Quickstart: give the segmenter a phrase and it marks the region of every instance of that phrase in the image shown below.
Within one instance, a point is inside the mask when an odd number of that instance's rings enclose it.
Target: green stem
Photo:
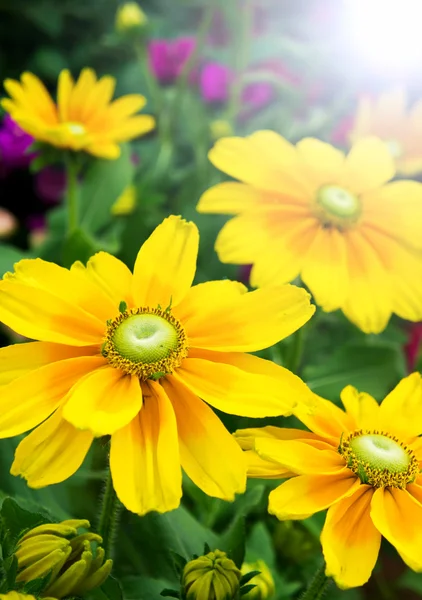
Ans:
[[[305,326],[301,326],[295,333],[294,332],[291,344],[290,355],[287,362],[287,367],[292,373],[299,374],[301,367],[304,347],[305,333]]]
[[[153,109],[154,113],[160,115],[162,108],[162,94],[158,83],[150,69],[149,65],[147,48],[145,42],[139,42],[135,44],[135,50],[147,88],[147,92],[151,99],[153,104]]]
[[[111,474],[109,470],[106,481],[105,488],[101,503],[100,516],[98,528],[98,532],[103,539],[103,547],[107,558],[111,557],[112,553],[112,548],[118,523],[119,514],[121,509],[121,505],[116,495],[113,485]]]
[[[331,579],[327,578],[325,574],[325,564],[323,564],[319,570],[318,570],[313,579],[310,583],[307,589],[302,596],[300,600],[320,600],[324,594],[331,582]]]
[[[243,78],[249,61],[249,48],[252,31],[253,21],[253,6],[250,0],[244,0],[237,4],[233,1],[232,15],[233,31],[238,31],[236,42],[234,46],[234,57],[235,77],[231,89],[231,95],[228,110],[228,121],[234,123],[238,116],[240,111],[241,101],[244,82]],[[239,22],[239,11],[240,13],[240,25]]]
[[[67,188],[66,193],[66,201],[68,217],[68,236],[78,228],[79,217],[78,196],[79,191],[78,186],[78,179],[79,167],[74,157],[69,153],[66,158],[66,184]]]

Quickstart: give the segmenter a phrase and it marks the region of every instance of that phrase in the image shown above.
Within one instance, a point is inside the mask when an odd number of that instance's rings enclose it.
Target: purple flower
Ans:
[[[27,150],[34,141],[32,137],[21,129],[13,120],[9,115],[5,115],[0,130],[0,161],[5,168],[8,169],[27,167],[34,156],[33,154],[27,154]]]
[[[230,88],[233,78],[233,73],[227,66],[214,62],[210,62],[204,66],[201,72],[199,82],[200,90],[202,97],[206,103],[221,103],[227,101],[229,96]]]
[[[36,193],[44,202],[52,204],[58,203],[62,198],[64,194],[66,185],[66,178],[63,169],[57,168],[58,167],[47,166],[35,175],[35,189]]]
[[[194,50],[196,46],[196,42],[195,38],[189,37],[183,37],[172,40],[162,39],[153,40],[149,43],[148,50],[148,55],[150,68],[158,81],[163,84],[170,84],[174,82],[180,74],[184,66]]]

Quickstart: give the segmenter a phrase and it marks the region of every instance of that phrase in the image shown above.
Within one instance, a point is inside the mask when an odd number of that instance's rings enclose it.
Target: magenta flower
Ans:
[[[45,203],[54,204],[58,203],[63,198],[66,186],[66,181],[65,172],[61,169],[56,167],[48,166],[36,174],[34,184],[36,193]]]
[[[163,84],[170,84],[174,82],[180,74],[184,66],[194,50],[196,46],[196,42],[195,38],[189,37],[181,37],[173,40],[163,39],[154,40],[149,43],[148,50],[149,65],[152,72],[158,81]]]
[[[405,347],[405,352],[408,369],[409,373],[413,372],[417,367],[418,360],[421,349],[422,343],[422,323],[414,323],[410,324],[408,341]]]
[[[206,103],[222,103],[227,101],[230,91],[230,86],[233,80],[233,74],[229,67],[219,63],[214,62],[210,62],[204,66],[200,73],[199,82],[200,92],[203,99]]]
[[[6,170],[17,168],[27,167],[34,156],[33,154],[28,154],[27,150],[33,142],[33,138],[22,130],[8,114],[3,119],[0,129],[0,161]]]

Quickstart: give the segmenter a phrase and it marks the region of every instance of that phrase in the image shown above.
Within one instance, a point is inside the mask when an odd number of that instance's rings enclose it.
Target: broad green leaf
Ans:
[[[9,271],[13,271],[14,264],[24,258],[26,258],[30,255],[27,252],[5,244],[0,244],[0,277],[2,277],[5,273]]]

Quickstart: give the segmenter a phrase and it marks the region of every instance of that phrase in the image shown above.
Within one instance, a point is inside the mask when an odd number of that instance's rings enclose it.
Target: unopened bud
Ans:
[[[233,134],[233,128],[229,122],[229,121],[222,119],[217,119],[212,121],[209,126],[212,139],[217,140],[223,137],[232,136]]]
[[[95,550],[91,543],[102,544],[102,537],[90,532],[78,534],[78,527],[89,528],[89,520],[67,520],[60,523],[44,524],[30,530],[19,540],[15,553],[18,563],[18,570],[16,581],[26,583],[49,575],[47,585],[40,595],[44,598],[49,597],[57,599],[69,596],[78,596],[102,584],[108,576],[112,567],[112,560],[104,561],[104,551],[100,546]],[[21,598],[11,598],[7,600],[21,600]]]
[[[145,26],[147,22],[147,18],[145,14],[138,4],[137,2],[127,2],[118,8],[116,15],[115,26],[117,31],[122,34],[136,32]]]
[[[234,600],[238,596],[241,573],[232,560],[227,557],[226,553],[219,550],[216,550],[191,561],[186,564],[183,571],[182,580],[183,592],[185,600]]]
[[[248,581],[248,584],[256,586],[252,589],[241,598],[247,600],[265,600],[274,596],[275,592],[275,584],[271,572],[265,562],[261,560],[259,560],[253,563],[243,563],[241,570],[242,575],[245,575],[253,571],[257,571],[261,572]]]

